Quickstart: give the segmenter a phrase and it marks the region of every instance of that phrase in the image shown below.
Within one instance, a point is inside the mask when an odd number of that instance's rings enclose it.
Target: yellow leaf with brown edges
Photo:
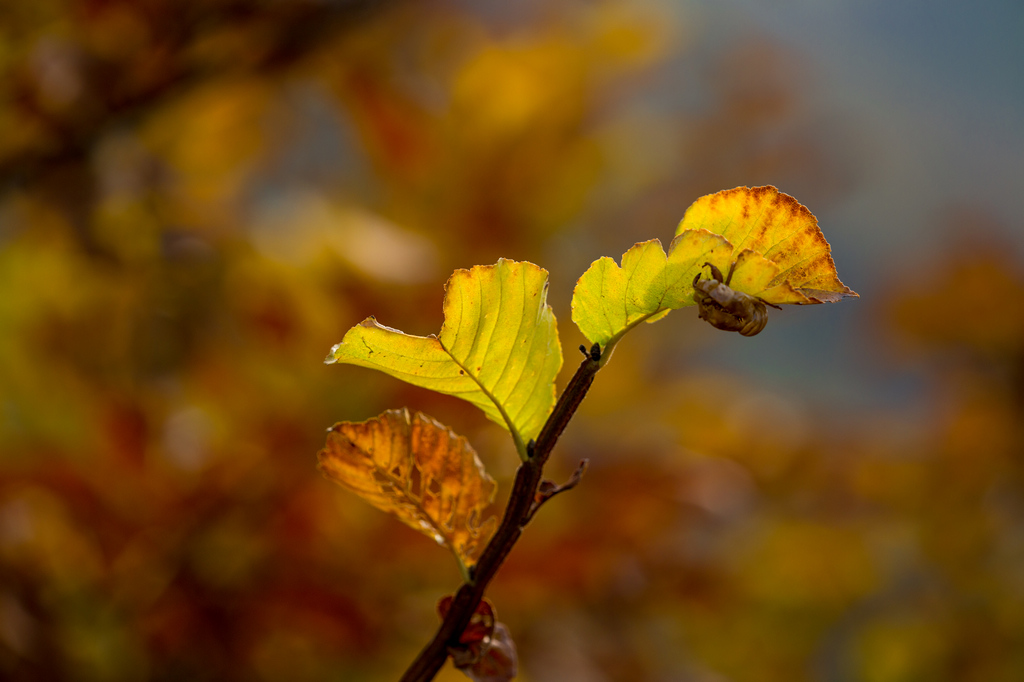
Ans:
[[[407,409],[386,411],[376,418],[359,423],[341,422],[329,429],[325,448],[318,453],[319,468],[325,476],[452,550],[463,569],[473,565],[495,529],[497,521],[493,516],[485,520],[484,515],[494,496],[496,485],[467,441],[439,422],[419,412],[412,416]]]
[[[771,186],[740,187],[701,197],[689,207],[676,230],[677,236],[688,230],[704,229],[722,236],[731,243],[738,257],[747,249],[763,259],[748,257],[742,261],[738,260],[730,285],[733,289],[756,296],[770,304],[804,304],[839,301],[846,296],[859,296],[839,280],[829,245],[822,233],[813,214],[795,199]]]

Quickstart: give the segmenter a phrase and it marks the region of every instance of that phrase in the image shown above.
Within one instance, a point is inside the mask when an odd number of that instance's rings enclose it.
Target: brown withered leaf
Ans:
[[[489,601],[482,599],[478,605],[469,623],[460,637],[460,646],[448,648],[453,664],[474,682],[508,682],[516,677],[518,665],[517,651],[507,626],[497,621],[495,611]],[[438,611],[443,621],[451,607],[453,599],[450,595],[441,599],[438,604]]]
[[[472,567],[498,523],[493,516],[484,520],[484,514],[495,493],[496,485],[467,441],[439,422],[419,412],[412,416],[407,409],[386,411],[376,418],[359,423],[339,422],[329,430],[325,448],[318,453],[319,467],[326,477],[359,495],[378,508],[394,515],[409,526],[422,532],[453,551],[463,568]]]

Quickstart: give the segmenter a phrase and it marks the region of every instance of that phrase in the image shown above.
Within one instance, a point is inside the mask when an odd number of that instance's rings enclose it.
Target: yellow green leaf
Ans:
[[[379,509],[392,514],[411,527],[427,535],[453,552],[464,570],[473,565],[495,529],[498,521],[492,516],[484,520],[484,515],[494,496],[496,485],[467,441],[440,423],[421,413],[411,416],[407,409],[386,411],[378,417],[361,423],[343,422],[336,424],[329,430],[325,448],[318,453],[319,468],[326,477],[357,494]]]
[[[532,263],[500,260],[494,265],[455,271],[446,285],[443,326],[439,335],[415,336],[378,324],[372,316],[351,329],[332,350],[326,363],[347,363],[379,370],[409,383],[462,398],[479,407],[489,418],[510,430],[521,457],[526,458],[526,443],[537,436],[556,400],[554,382],[562,361],[555,317],[546,301],[548,272]]]
[[[625,333],[643,321],[652,322],[662,319],[670,310],[695,305],[693,281],[707,262],[728,275],[730,288],[774,305],[831,302],[858,295],[839,281],[828,245],[812,213],[791,197],[771,187],[733,189],[702,197],[687,210],[666,255],[657,239],[636,244],[622,256],[621,266],[607,256],[594,262],[577,282],[572,303],[572,318],[587,339],[605,349],[604,358]]]
[[[753,259],[743,264],[748,271],[741,274],[739,262],[730,285],[735,290],[757,296],[769,304],[793,303],[798,304],[834,302],[857,294],[843,284],[838,278],[830,247],[811,212],[792,197],[770,186],[749,188],[740,187],[701,197],[688,208],[676,231],[677,235],[689,230],[702,229],[721,235],[732,243],[738,254],[748,249],[778,267],[768,279],[766,262]],[[742,277],[744,284],[737,282]]]
[[[620,267],[612,258],[604,257],[594,262],[577,282],[572,299],[572,319],[589,341],[600,345],[608,357],[608,352],[625,333],[641,322],[661,319],[669,310],[694,305],[692,282],[705,261],[727,264],[733,247],[726,239],[705,230],[691,230],[678,235],[671,243],[667,255],[658,239],[636,244],[622,256]]]

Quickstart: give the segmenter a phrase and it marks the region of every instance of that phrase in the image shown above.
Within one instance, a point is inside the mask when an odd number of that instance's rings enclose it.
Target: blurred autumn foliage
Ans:
[[[764,41],[694,60],[696,73],[665,86],[662,65],[687,53],[687,23],[656,3],[562,3],[523,21],[489,20],[458,3],[214,0],[37,0],[0,6],[0,677],[12,680],[395,680],[436,626],[436,602],[460,581],[452,559],[428,540],[327,482],[314,469],[326,426],[405,404],[459,428],[498,480],[502,505],[517,456],[503,432],[460,403],[357,368],[324,368],[323,357],[348,328],[368,315],[423,335],[439,328],[443,281],[451,270],[507,257],[536,262],[552,272],[551,299],[567,349],[580,341],[567,315],[572,283],[593,259],[670,230],[695,197],[730,186],[772,182],[813,208],[840,196],[854,177],[849,155],[821,126],[801,126],[800,82],[786,53]],[[566,475],[582,456],[592,467],[580,487],[544,507],[488,593],[516,638],[523,681],[1010,681],[1024,678],[1024,273],[1007,252],[952,249],[949,261],[891,278],[876,330],[888,362],[916,362],[930,385],[928,402],[849,414],[698,367],[667,374],[645,355],[661,327],[620,348],[554,455]],[[654,96],[666,88],[702,94],[695,105],[676,110]]]

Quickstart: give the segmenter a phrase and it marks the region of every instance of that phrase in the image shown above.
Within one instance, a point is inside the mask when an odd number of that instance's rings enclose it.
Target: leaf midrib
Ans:
[[[455,364],[461,369],[476,383],[480,390],[495,406],[507,425],[514,441],[521,458],[525,461],[527,456],[526,447],[521,435],[501,403],[481,381],[479,377],[475,374],[454,355],[444,344],[440,339],[437,339],[440,346],[448,355]]]

